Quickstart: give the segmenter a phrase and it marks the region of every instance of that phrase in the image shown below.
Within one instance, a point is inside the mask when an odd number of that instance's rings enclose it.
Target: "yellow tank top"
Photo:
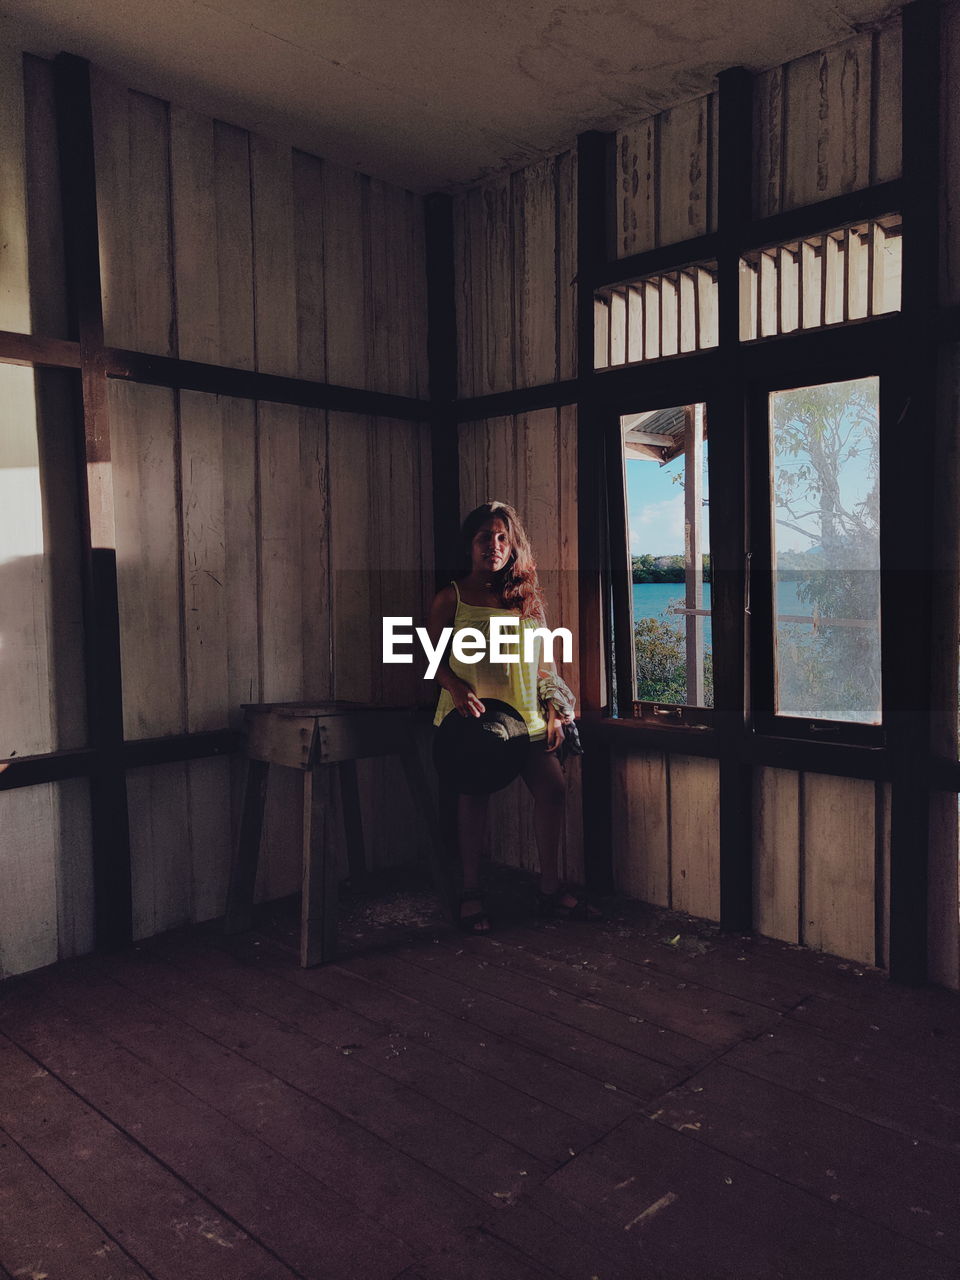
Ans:
[[[541,713],[537,693],[537,682],[542,646],[541,637],[536,638],[533,662],[526,663],[522,661],[524,633],[539,626],[534,619],[521,618],[518,630],[520,661],[511,663],[492,663],[489,657],[489,624],[492,617],[520,617],[517,610],[469,605],[461,600],[458,583],[453,582],[457,596],[457,606],[453,625],[456,632],[464,628],[474,628],[484,636],[486,647],[479,662],[471,664],[461,663],[449,648],[446,660],[452,672],[471,686],[482,701],[488,698],[498,699],[516,709],[523,717],[531,739],[543,738],[546,733],[546,723]],[[433,723],[437,726],[455,706],[448,690],[442,688]],[[508,645],[508,652],[517,652],[517,645]]]

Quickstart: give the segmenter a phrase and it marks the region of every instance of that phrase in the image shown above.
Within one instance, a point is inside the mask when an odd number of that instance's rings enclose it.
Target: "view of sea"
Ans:
[[[682,627],[685,616],[670,614],[670,606],[684,606],[684,585],[680,583],[633,584],[633,598],[634,618],[654,617]],[[798,602],[796,594],[796,583],[782,580],[778,585],[778,613],[792,615],[810,615],[811,605]],[[711,620],[707,617],[704,621],[704,641],[707,646],[712,646]],[[711,603],[711,584],[703,584],[704,608],[709,610]]]

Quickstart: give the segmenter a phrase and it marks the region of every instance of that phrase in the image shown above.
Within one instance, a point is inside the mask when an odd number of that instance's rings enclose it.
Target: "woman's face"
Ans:
[[[506,566],[511,552],[511,546],[508,528],[505,522],[499,517],[490,517],[473,536],[471,547],[472,570],[479,573],[497,573]]]

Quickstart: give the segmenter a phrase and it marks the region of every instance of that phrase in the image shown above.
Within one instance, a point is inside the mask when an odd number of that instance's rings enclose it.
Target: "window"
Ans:
[[[879,378],[871,377],[772,392],[769,397],[770,454],[772,463],[771,508],[775,708],[776,715],[871,724],[880,723]]]
[[[703,403],[625,415],[620,419],[626,502],[626,523],[630,571],[630,606],[635,714],[671,714],[666,708],[713,707],[706,419]]]
[[[745,341],[865,319],[900,309],[902,220],[898,213],[745,253],[740,261],[740,338]]]
[[[601,289],[595,294],[595,369],[602,370],[703,350],[718,345],[717,300],[717,267],[715,262],[704,262]]]

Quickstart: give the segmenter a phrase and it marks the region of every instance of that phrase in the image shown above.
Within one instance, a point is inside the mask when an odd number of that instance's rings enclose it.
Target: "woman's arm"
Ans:
[[[451,670],[444,654],[437,668],[436,680],[450,695],[458,712],[464,717],[471,715],[478,718],[486,709],[472,687]],[[436,595],[430,609],[427,621],[427,630],[434,648],[438,644],[444,628],[454,626],[456,611],[456,592],[452,585],[444,588]]]

